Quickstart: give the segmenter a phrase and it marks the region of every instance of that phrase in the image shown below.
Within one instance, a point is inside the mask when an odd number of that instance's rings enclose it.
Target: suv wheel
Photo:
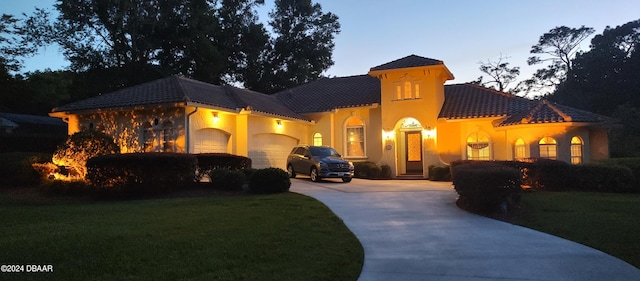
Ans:
[[[291,178],[295,178],[296,176],[296,174],[291,164],[290,163],[287,167],[288,176]]]
[[[317,168],[313,167],[310,172],[310,177],[313,182],[319,182],[321,178],[320,177],[318,174]]]
[[[351,182],[352,178],[350,177],[344,177],[343,176],[342,181],[346,183]]]

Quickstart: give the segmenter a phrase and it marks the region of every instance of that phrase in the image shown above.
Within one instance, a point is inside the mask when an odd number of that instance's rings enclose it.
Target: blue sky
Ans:
[[[412,54],[442,60],[456,77],[453,83],[464,83],[475,79],[482,74],[478,69],[480,61],[496,60],[501,56],[507,56],[511,66],[520,66],[522,73],[518,79],[527,79],[539,66],[528,67],[526,63],[530,47],[536,43],[542,34],[557,26],[579,27],[583,25],[594,28],[597,34],[601,33],[607,25],[614,27],[640,18],[640,0],[538,0],[534,1],[506,0],[459,1],[407,0],[384,1],[380,0],[357,1],[353,0],[315,0],[327,11],[338,15],[342,28],[335,41],[334,60],[336,64],[326,72],[331,76],[346,76],[364,74],[372,67]],[[47,47],[38,56],[26,60],[24,71],[64,68],[67,64],[56,47]],[[0,4],[0,12],[12,14],[31,13],[35,6],[51,9],[56,0],[2,0]],[[266,0],[267,6],[260,10],[261,20],[268,21],[267,13],[271,8],[273,0]],[[583,49],[587,49],[590,38],[584,44]]]

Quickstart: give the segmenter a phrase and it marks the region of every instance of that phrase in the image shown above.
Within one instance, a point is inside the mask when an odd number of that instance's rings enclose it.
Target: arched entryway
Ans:
[[[405,118],[399,122],[398,128],[397,159],[399,166],[399,170],[400,174],[411,175],[423,175],[423,139],[422,135],[423,127],[417,119],[413,118]]]

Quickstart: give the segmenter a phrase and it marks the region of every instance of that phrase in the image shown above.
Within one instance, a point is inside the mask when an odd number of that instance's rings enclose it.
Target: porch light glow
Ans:
[[[281,120],[276,120],[277,127],[278,129],[282,129],[283,125]]]
[[[214,123],[217,123],[219,120],[220,119],[218,113],[216,112],[211,113],[213,114],[213,119]]]
[[[389,140],[393,138],[395,134],[395,132],[393,131],[384,131],[383,129],[383,135],[384,139]]]

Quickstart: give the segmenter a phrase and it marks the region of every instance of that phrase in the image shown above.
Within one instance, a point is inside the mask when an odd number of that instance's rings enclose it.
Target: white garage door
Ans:
[[[229,150],[227,150],[229,139],[229,135],[223,131],[216,129],[212,129],[201,129],[196,131],[194,135],[194,153],[225,153]]]
[[[259,168],[276,167],[284,169],[286,168],[286,160],[288,155],[292,149],[294,147],[298,144],[298,140],[289,136],[273,134],[256,134],[251,137],[249,141],[249,148],[248,155],[252,160],[252,168]]]

